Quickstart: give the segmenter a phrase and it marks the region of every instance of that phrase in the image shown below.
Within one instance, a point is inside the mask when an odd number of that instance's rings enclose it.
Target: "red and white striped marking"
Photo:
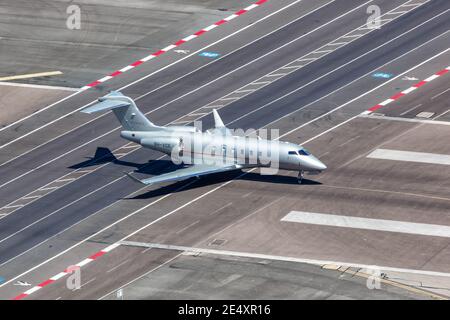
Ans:
[[[11,300],[20,300],[34,293],[43,288],[64,277],[72,273],[69,269],[71,267],[67,267],[64,271],[59,273],[37,285],[15,297]],[[121,245],[119,243],[115,243],[101,250],[76,264],[75,266],[80,268],[86,265]]]
[[[366,111],[365,110],[362,114],[366,115],[376,111],[381,108],[402,97],[412,92],[421,87],[427,83],[430,82],[447,73],[450,71],[450,66],[443,69],[429,77],[415,84],[409,88],[400,92],[378,104],[370,108]]]
[[[185,43],[198,37],[207,32],[212,30],[221,25],[230,21],[255,8],[259,6],[268,1],[269,0],[260,0],[255,3],[243,9],[238,11],[231,15],[207,27],[202,29],[191,35],[179,40],[173,44],[170,45],[141,59],[136,61],[131,64],[116,71],[104,77],[84,86],[80,90],[82,91],[87,90],[107,81],[140,65],[165,53]]]

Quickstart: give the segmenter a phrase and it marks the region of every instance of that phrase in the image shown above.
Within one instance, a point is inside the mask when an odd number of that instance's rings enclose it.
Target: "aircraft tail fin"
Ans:
[[[225,128],[225,126],[221,118],[216,109],[213,109],[213,113],[215,125],[215,128]]]
[[[115,115],[125,130],[132,131],[152,131],[159,130],[162,128],[155,125],[145,117],[145,116],[137,107],[134,101],[129,97],[125,96],[119,92],[111,92],[111,93],[98,99],[98,103],[84,109],[80,112],[91,114],[97,112],[111,110]]]

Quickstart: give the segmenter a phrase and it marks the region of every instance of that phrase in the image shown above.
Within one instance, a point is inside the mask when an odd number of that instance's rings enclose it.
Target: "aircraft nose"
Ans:
[[[319,160],[313,156],[310,155],[308,158],[306,165],[311,170],[319,171],[323,171],[327,169],[327,166]]]
[[[317,162],[315,166],[316,166],[317,170],[323,171],[327,169],[327,166],[323,163],[321,161],[317,160]]]

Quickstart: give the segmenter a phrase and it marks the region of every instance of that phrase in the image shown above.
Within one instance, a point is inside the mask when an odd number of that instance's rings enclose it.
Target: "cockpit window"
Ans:
[[[291,155],[297,155],[297,152],[295,151],[289,151],[288,154]]]
[[[309,156],[310,154],[306,149],[302,149],[298,151],[299,155]]]

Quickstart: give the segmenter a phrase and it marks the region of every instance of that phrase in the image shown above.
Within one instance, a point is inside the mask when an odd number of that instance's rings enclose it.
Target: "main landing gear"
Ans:
[[[297,180],[298,182],[298,184],[302,184],[302,183],[304,176],[304,172],[303,170],[299,172]]]

